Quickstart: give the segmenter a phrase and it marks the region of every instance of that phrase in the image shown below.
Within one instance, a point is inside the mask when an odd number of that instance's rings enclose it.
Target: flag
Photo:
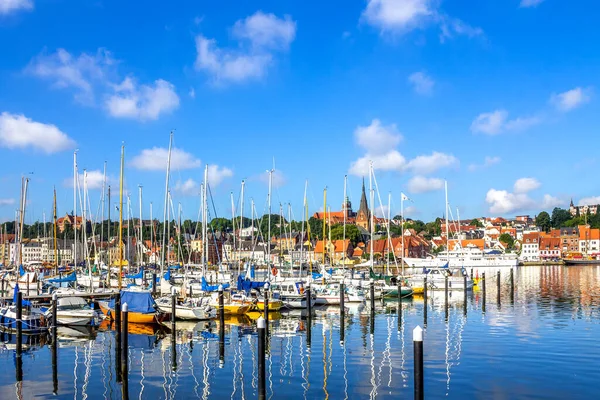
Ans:
[[[403,193],[401,193],[401,200],[404,201],[408,200],[409,201],[413,201],[410,198]]]

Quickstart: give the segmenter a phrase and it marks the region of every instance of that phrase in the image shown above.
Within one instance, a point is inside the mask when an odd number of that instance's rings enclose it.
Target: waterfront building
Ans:
[[[524,261],[540,261],[540,251],[539,244],[540,236],[539,232],[530,232],[523,234],[523,239],[521,243],[521,254],[520,258]]]

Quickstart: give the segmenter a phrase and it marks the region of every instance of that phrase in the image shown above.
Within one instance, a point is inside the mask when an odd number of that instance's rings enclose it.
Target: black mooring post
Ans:
[[[501,273],[499,269],[497,272],[497,303],[498,307],[500,307],[501,301]]]
[[[467,313],[467,293],[468,289],[467,284],[467,278],[466,272],[463,276],[463,313],[466,317]]]
[[[512,267],[510,270],[510,298],[511,304],[514,304],[514,272]]]
[[[483,272],[482,275],[481,279],[482,287],[482,312],[485,313],[486,309],[486,289],[485,272]]]
[[[413,338],[414,360],[414,400],[424,400],[424,376],[423,353],[423,331],[421,327],[417,326],[413,331]]]
[[[17,293],[16,316],[16,373],[16,378],[17,382],[21,382],[23,378],[22,363],[22,294],[20,291]]]
[[[265,322],[264,318],[260,317],[257,322],[258,334],[258,396],[259,400],[266,400],[266,387],[265,348],[266,337],[265,326]]]
[[[115,300],[114,319],[115,317],[115,345],[116,343],[115,356],[116,380],[116,382],[122,382],[121,369],[122,346],[121,331],[121,297],[120,293],[118,293]]]
[[[220,366],[222,367],[224,364],[225,340],[225,328],[224,305],[224,297],[223,286],[219,284],[218,291],[219,317],[219,356]]]
[[[53,390],[53,394],[56,395],[58,394],[58,379],[57,346],[58,341],[57,334],[57,295],[55,292],[52,297],[52,322],[51,328],[52,340],[51,344],[52,368]]]
[[[122,383],[122,395],[123,399],[128,399],[128,358],[129,354],[128,349],[128,323],[129,319],[128,312],[128,304],[124,303],[122,306],[122,333],[121,331],[122,343],[121,371]]]

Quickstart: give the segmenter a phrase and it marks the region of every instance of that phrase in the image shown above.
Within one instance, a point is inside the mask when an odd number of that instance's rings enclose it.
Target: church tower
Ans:
[[[353,211],[352,210],[352,206],[350,201],[348,197],[346,197],[342,205],[342,213],[345,213],[346,218],[348,219],[353,217],[354,215]]]
[[[365,189],[364,179],[363,177],[362,191],[359,209],[356,216],[356,225],[370,231],[370,213],[367,201]]]

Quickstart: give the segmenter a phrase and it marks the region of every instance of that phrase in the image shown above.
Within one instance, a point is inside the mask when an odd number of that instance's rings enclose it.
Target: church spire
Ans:
[[[368,206],[366,194],[364,176],[363,178],[362,191],[361,196],[360,205],[359,209],[357,213],[357,224],[363,227],[368,230],[370,229],[370,211]]]

